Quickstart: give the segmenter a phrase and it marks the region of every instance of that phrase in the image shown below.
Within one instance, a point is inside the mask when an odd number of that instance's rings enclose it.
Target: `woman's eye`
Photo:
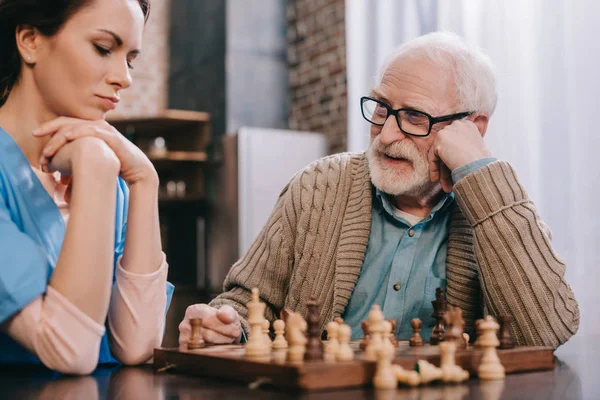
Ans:
[[[97,45],[94,44],[94,46],[99,53],[103,56],[110,54],[110,50],[107,49],[101,46]]]

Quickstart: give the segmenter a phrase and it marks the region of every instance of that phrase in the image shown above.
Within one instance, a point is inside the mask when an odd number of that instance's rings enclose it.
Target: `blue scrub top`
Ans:
[[[45,292],[59,255],[66,229],[63,219],[58,208],[33,171],[28,161],[10,135],[0,128],[0,324]],[[117,183],[114,264],[122,254],[124,245],[129,197],[129,191],[124,181],[119,178]],[[0,331],[0,364],[41,364],[40,360],[7,335]],[[101,342],[98,364],[119,363],[110,353],[107,330]],[[174,287],[168,281],[166,287],[168,310]]]

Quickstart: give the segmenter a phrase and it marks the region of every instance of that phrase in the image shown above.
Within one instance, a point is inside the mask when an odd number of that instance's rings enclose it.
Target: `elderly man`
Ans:
[[[474,321],[484,315],[511,315],[515,340],[522,345],[546,345],[555,348],[569,339],[579,328],[579,310],[573,292],[564,279],[565,265],[551,247],[551,235],[509,164],[494,158],[482,140],[496,104],[495,76],[489,58],[453,34],[435,32],[404,44],[385,63],[375,89],[360,101],[362,115],[370,124],[371,145],[365,154],[337,154],[316,161],[297,174],[283,190],[269,220],[246,255],[232,267],[224,284],[224,292],[209,304],[190,305],[180,326],[180,343],[185,345],[190,335],[189,318],[203,317],[202,335],[207,342],[222,343],[239,341],[249,332],[247,304],[251,288],[258,287],[266,306],[266,318],[273,322],[284,307],[306,314],[306,300],[315,295],[321,307],[321,327],[339,315],[352,327],[352,337],[362,336],[360,326],[372,305],[379,304],[387,318],[398,319],[397,338],[410,338],[410,319],[417,317],[423,321],[422,335],[428,340],[433,324],[431,303],[437,287],[445,287],[448,304],[463,309],[466,332],[473,332]]]

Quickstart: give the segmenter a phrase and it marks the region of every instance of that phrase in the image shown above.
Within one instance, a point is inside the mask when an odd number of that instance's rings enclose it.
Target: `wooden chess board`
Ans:
[[[351,345],[355,351],[355,361],[305,361],[299,364],[294,364],[286,361],[286,351],[273,351],[272,355],[263,359],[254,359],[245,357],[243,345],[212,345],[196,350],[181,350],[177,348],[161,348],[154,351],[154,369],[246,382],[267,383],[280,388],[307,390],[321,390],[370,385],[375,372],[376,361],[365,360],[365,353],[359,350],[359,341],[352,341]],[[507,373],[511,373],[554,369],[554,357],[552,349],[548,347],[516,347],[513,349],[497,350],[499,358]],[[410,347],[407,342],[399,342],[394,363],[408,369],[413,369],[416,362],[421,359],[427,360],[437,366],[441,365],[439,347],[427,344],[422,347]],[[471,376],[475,376],[482,356],[482,351],[471,346],[466,349],[456,349],[456,363],[470,372]]]

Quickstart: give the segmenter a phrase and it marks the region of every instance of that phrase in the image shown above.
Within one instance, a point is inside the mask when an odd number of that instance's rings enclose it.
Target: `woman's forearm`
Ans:
[[[124,269],[130,272],[140,274],[148,274],[154,272],[161,266],[162,258],[162,249],[160,231],[158,204],[158,178],[154,172],[150,178],[139,181],[129,186],[130,194],[126,235],[123,256],[121,264]]]
[[[119,173],[119,162],[107,146],[97,139],[73,142],[74,149],[66,147],[60,151],[72,152],[73,174],[69,222],[56,266],[49,284],[70,302],[98,323],[104,323],[108,310],[112,282],[114,259],[114,244],[116,197],[116,179]]]

